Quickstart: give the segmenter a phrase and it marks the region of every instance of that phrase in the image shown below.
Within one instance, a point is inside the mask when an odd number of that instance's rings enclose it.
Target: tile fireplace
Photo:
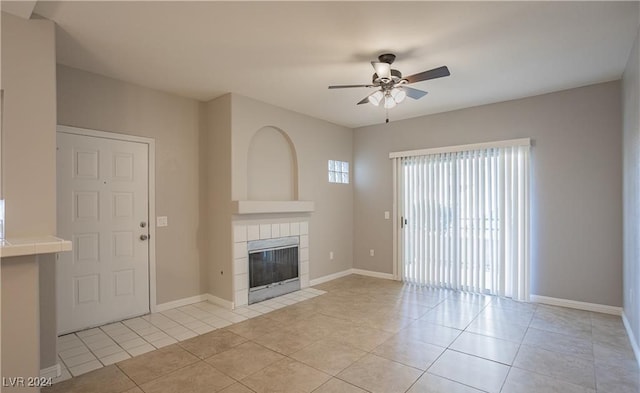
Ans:
[[[281,218],[250,220],[238,220],[233,222],[233,247],[234,307],[239,307],[277,296],[309,286],[309,223],[306,217],[298,218]],[[277,274],[275,268],[282,268]],[[283,258],[287,260],[285,269]],[[254,269],[249,266],[253,263]]]

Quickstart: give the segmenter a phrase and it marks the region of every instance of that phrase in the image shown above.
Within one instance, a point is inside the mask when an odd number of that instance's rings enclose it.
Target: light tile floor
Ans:
[[[345,392],[476,393],[480,392],[529,393],[640,393],[640,373],[620,317],[563,308],[513,302],[507,299],[417,287],[396,282],[360,276],[349,276],[314,287],[326,294],[165,346],[166,342],[159,343],[159,348],[53,385],[43,392],[93,393],[244,392]],[[171,337],[166,331],[180,325],[193,332],[206,317],[201,312],[211,312],[212,305],[205,303],[191,308],[192,314],[179,309],[186,317],[176,313],[128,321],[112,328],[133,338],[125,328],[137,333],[146,342],[133,348],[164,340],[142,320],[176,340],[184,331],[176,329]],[[90,351],[78,365],[103,363],[96,353],[106,338],[117,342],[106,327],[99,330],[108,337],[89,338],[98,334],[80,333],[76,336]],[[104,350],[101,357],[117,359],[117,353]],[[81,356],[86,352],[69,352],[69,359]],[[120,345],[128,357],[134,353]]]
[[[206,301],[122,321],[58,337],[58,354],[62,375],[54,380],[55,383],[92,371],[147,352],[238,323],[325,293],[325,291],[312,288],[306,288],[283,296],[233,310],[229,310]]]

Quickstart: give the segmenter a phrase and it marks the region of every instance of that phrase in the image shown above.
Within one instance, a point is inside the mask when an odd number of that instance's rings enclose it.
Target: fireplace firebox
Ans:
[[[250,241],[247,245],[249,264],[249,288],[248,303],[251,304],[295,291],[300,289],[298,249],[299,245],[299,236],[294,236],[270,239]]]

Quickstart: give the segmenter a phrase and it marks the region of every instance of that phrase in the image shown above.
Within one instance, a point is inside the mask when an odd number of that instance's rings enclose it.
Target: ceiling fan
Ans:
[[[407,86],[414,83],[449,76],[450,74],[449,69],[445,66],[443,66],[408,76],[409,77],[403,77],[401,72],[395,69],[391,69],[391,65],[397,57],[393,54],[387,53],[378,56],[378,62],[371,62],[375,72],[372,77],[372,84],[350,85],[333,85],[328,87],[329,89],[352,88],[366,87],[369,88],[376,88],[376,91],[372,93],[357,103],[357,105],[368,103],[378,106],[381,102],[386,109],[391,109],[404,100],[407,96],[413,99],[419,99],[426,95],[428,92]]]

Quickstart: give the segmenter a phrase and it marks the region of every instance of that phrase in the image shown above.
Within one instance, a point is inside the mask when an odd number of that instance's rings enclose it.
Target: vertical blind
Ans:
[[[413,152],[393,153],[395,185],[394,195],[399,226],[396,230],[396,273],[402,280],[413,283],[511,297],[517,300],[529,301],[529,139],[488,144],[464,146]]]

